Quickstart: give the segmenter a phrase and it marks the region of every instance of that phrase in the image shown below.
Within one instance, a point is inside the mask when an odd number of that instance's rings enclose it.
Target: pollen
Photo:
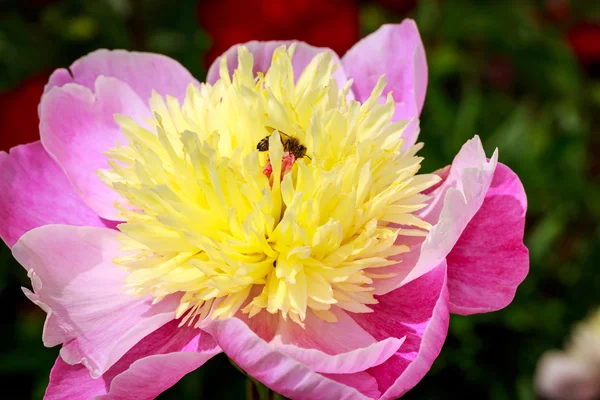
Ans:
[[[225,57],[220,64],[220,79],[214,84],[189,85],[183,105],[171,97],[164,98],[154,93],[149,104],[154,117],[140,122],[122,114],[115,117],[127,141],[108,151],[109,169],[97,171],[103,182],[121,195],[122,201],[115,204],[125,222],[118,226],[125,255],[113,261],[128,271],[125,290],[133,295],[152,296],[156,302],[173,293],[183,294],[176,314],[183,324],[198,325],[206,318],[227,318],[242,312],[252,317],[262,312],[276,314],[302,325],[309,312],[328,322],[336,322],[335,307],[353,313],[368,313],[377,300],[372,293],[376,282],[390,277],[377,269],[396,263],[391,257],[410,250],[402,243],[408,235],[425,235],[431,226],[414,214],[425,206],[428,197],[421,193],[440,179],[435,175],[418,174],[422,159],[416,156],[419,145],[404,148],[402,135],[406,122],[391,122],[396,107],[390,93],[384,103],[380,101],[386,82],[381,76],[369,99],[362,103],[349,99],[351,80],[342,88],[332,76],[336,68],[331,52],[316,55],[298,78],[291,67],[294,46],[277,48],[273,55],[271,66],[265,74],[253,74],[253,56],[244,46],[239,48],[237,69],[230,74]],[[289,140],[303,153],[290,151]]]

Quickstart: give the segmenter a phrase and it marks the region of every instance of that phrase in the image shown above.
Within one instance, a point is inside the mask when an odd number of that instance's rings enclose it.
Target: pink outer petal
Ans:
[[[112,367],[97,379],[92,379],[87,369],[81,364],[70,366],[59,357],[50,375],[50,382],[44,399],[54,400],[65,399],[85,399],[98,398],[115,400],[120,399],[152,399],[173,385],[186,374],[196,369],[221,351],[209,335],[195,328],[178,327],[178,321],[172,321],[149,335],[139,342]]]
[[[465,143],[455,158],[445,181],[430,194],[432,198],[428,207],[421,211],[421,217],[430,223],[434,225],[423,242],[421,238],[400,237],[398,244],[408,244],[412,251],[397,257],[399,263],[393,266],[377,269],[377,273],[396,273],[394,277],[378,281],[374,284],[376,294],[384,294],[421,276],[443,261],[453,248],[459,239],[462,233],[482,205],[493,178],[497,163],[497,151],[488,162],[480,140],[477,136]]]
[[[289,356],[277,350],[274,346],[270,345],[254,333],[243,321],[235,317],[230,319],[209,321],[201,328],[211,334],[218,344],[231,359],[246,372],[273,390],[289,398],[300,400],[305,399],[311,400],[320,398],[331,399],[369,399],[356,389],[321,375]]]
[[[40,123],[41,139],[44,147],[63,169],[79,195],[97,214],[106,219],[119,220],[118,212],[113,205],[120,197],[116,192],[101,182],[96,175],[96,170],[109,168],[104,153],[116,145],[118,140],[123,145],[126,141],[113,117],[116,113],[138,118],[151,116],[149,109],[129,86],[114,78],[99,77],[95,84],[94,93],[84,86],[69,84],[51,89],[42,99],[40,107],[41,112]]]
[[[179,298],[175,296],[168,297],[154,306],[150,297],[141,298],[124,294],[123,282],[126,272],[113,264],[112,259],[123,254],[119,249],[121,244],[117,237],[118,231],[105,228],[68,226],[64,225],[47,225],[30,231],[22,236],[13,248],[13,255],[26,268],[31,279],[34,292],[24,289],[26,295],[48,313],[42,340],[47,347],[62,343],[61,356],[69,364],[82,363],[89,368],[93,377],[99,377],[141,339],[173,319]]]
[[[12,148],[9,154],[0,151],[0,220],[0,236],[8,246],[13,246],[24,233],[34,228],[45,225],[57,223],[84,226],[109,226],[110,224],[102,220],[86,205],[77,196],[64,174],[43,148],[38,140],[37,142]]]
[[[358,101],[364,101],[369,97],[380,76],[385,74],[388,84],[387,88],[384,92],[384,97],[391,91],[396,102],[396,112],[393,120],[414,120],[406,129],[403,136],[406,141],[405,145],[409,146],[415,143],[418,136],[418,126],[416,122],[424,103],[427,85],[427,63],[424,48],[415,21],[407,19],[400,24],[392,24],[384,25],[375,32],[361,40],[348,51],[342,58],[342,64],[349,78],[354,79],[353,91]]]
[[[373,399],[380,399],[381,393],[378,388],[377,381],[370,373],[362,371],[364,372],[360,372],[349,374],[322,374],[323,376],[348,386],[357,389],[361,393],[366,396]]]
[[[393,399],[401,396],[417,384],[429,370],[433,362],[437,357],[446,338],[449,320],[446,263],[442,262],[427,274],[383,296],[377,297],[379,304],[371,305],[375,312],[367,314],[352,314],[353,318],[366,330],[379,340],[391,337],[406,337],[404,344],[395,355],[382,364],[366,371],[377,379],[379,390],[383,392],[382,399]]]
[[[498,164],[490,187],[486,194],[483,204],[463,232],[460,238],[448,256],[448,281],[451,312],[466,315],[498,310],[508,305],[514,297],[517,287],[527,275],[529,267],[528,251],[523,242],[523,238],[527,203],[524,189],[516,174],[503,164]]]
[[[70,83],[75,83],[86,87],[90,90],[94,90],[97,77],[102,76],[115,78],[127,84],[139,97],[146,104],[150,98],[153,90],[162,95],[171,95],[183,102],[188,84],[197,82],[189,72],[178,62],[163,55],[149,53],[131,52],[120,50],[97,50],[75,61],[69,69],[58,69],[52,75],[46,87],[45,92],[56,86],[60,87]]]
[[[304,328],[292,321],[281,321],[278,333],[271,343],[278,350],[292,357],[317,372],[337,374],[357,373],[382,363],[395,354],[404,342],[404,338],[398,338],[392,337],[379,341],[357,324],[345,311],[336,308],[332,309],[338,317],[338,322],[330,323],[322,320],[309,311],[307,315]]]
[[[276,48],[282,45],[290,46],[293,42],[297,44],[292,61],[293,65],[294,76],[297,81],[302,72],[314,57],[318,54],[325,51],[331,51],[334,55],[334,61],[340,66],[333,74],[340,88],[347,82],[347,78],[338,55],[332,49],[315,47],[300,41],[268,41],[264,42],[257,41],[253,41],[242,44],[254,55],[254,74],[267,71],[271,64],[272,56]],[[219,78],[219,73],[221,58],[226,55],[228,67],[230,74],[237,68],[238,62],[238,49],[240,45],[234,45],[221,56],[216,59],[209,69],[207,77],[207,83],[214,84]]]

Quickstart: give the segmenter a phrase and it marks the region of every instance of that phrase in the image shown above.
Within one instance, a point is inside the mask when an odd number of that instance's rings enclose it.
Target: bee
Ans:
[[[300,143],[299,139],[286,134],[282,132],[278,132],[281,134],[281,142],[282,142],[284,151],[293,154],[296,159],[302,158],[306,156],[307,158],[312,159],[306,155],[307,149],[305,146]],[[268,135],[259,141],[256,147],[259,151],[263,152],[269,150],[269,139],[271,135]],[[275,129],[268,127],[267,128],[270,132],[274,131]]]
[[[256,147],[260,152],[264,152],[269,150],[269,142],[270,134],[259,141]]]

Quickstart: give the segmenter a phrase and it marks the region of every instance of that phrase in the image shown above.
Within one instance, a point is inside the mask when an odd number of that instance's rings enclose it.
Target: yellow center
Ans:
[[[378,104],[386,81],[382,76],[369,99],[363,103],[347,99],[351,81],[341,89],[331,75],[336,67],[329,51],[317,55],[295,83],[291,60],[295,46],[276,49],[268,73],[253,76],[253,55],[244,47],[239,48],[239,64],[231,79],[225,59],[221,61],[220,80],[213,85],[189,86],[183,107],[173,98],[154,94],[149,103],[155,117],[142,125],[125,116],[115,117],[129,143],[107,152],[111,169],[98,171],[101,179],[125,199],[118,207],[126,222],[119,225],[126,256],[115,260],[130,272],[126,282],[133,294],[152,295],[156,301],[176,292],[184,292],[177,314],[183,323],[232,316],[240,310],[251,317],[264,310],[302,324],[308,311],[327,321],[336,322],[334,307],[357,313],[370,312],[369,304],[377,303],[371,292],[375,280],[389,278],[376,269],[396,262],[388,258],[409,250],[401,244],[403,235],[424,235],[431,226],[412,214],[425,206],[426,196],[420,193],[438,181],[436,175],[417,175],[421,159],[415,156],[419,146],[402,149],[404,122],[390,122],[395,110],[391,95],[385,104]],[[292,137],[307,148],[306,156],[297,158],[290,170],[282,169],[285,142]],[[256,145],[268,135],[268,151],[260,152]],[[273,170],[269,179],[264,172],[267,162]]]

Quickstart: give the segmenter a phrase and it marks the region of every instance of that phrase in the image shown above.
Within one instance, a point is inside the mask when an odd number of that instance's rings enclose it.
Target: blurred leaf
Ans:
[[[98,32],[98,28],[95,22],[92,18],[85,16],[81,16],[72,19],[69,23],[65,32],[66,38],[71,40],[84,41],[92,39]]]
[[[546,255],[552,251],[552,247],[566,227],[565,212],[558,211],[545,217],[531,232],[528,239],[527,244],[529,248],[532,261],[537,262],[541,261]]]

